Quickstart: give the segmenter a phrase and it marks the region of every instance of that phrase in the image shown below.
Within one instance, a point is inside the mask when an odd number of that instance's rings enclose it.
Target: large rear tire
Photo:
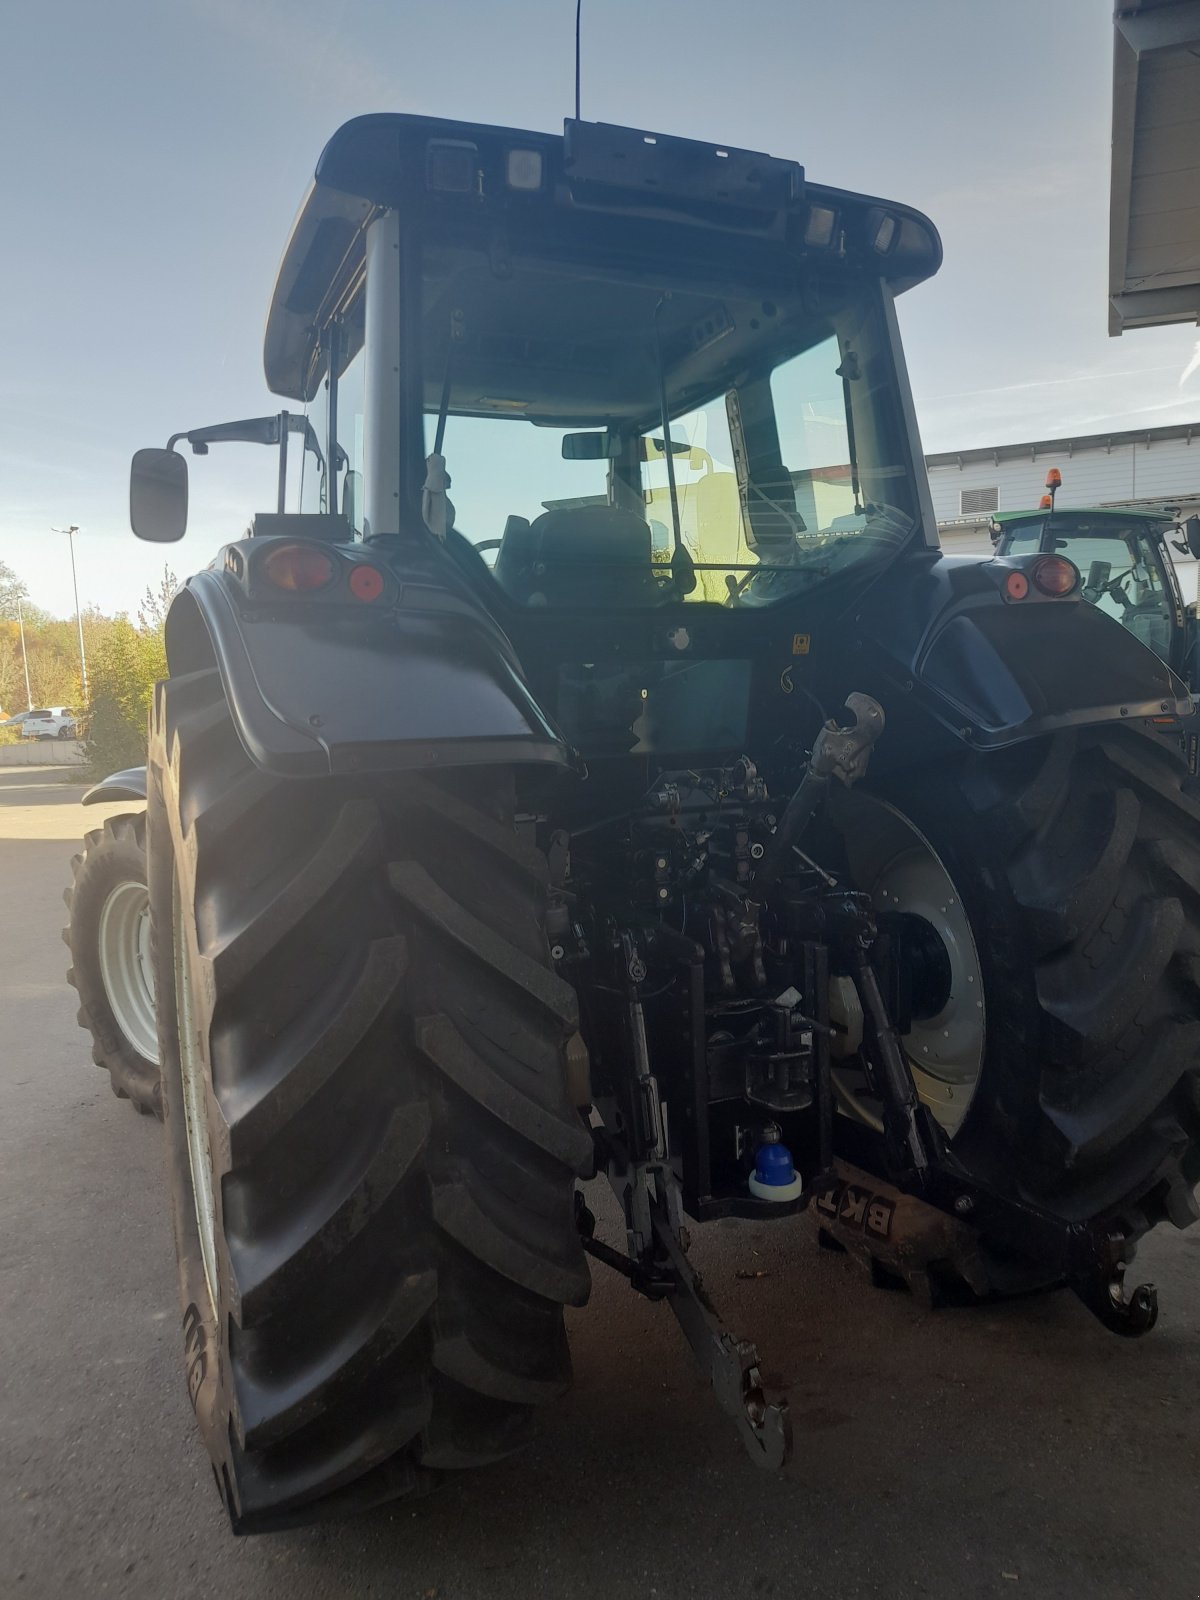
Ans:
[[[498,1460],[527,1441],[535,1408],[563,1392],[571,1377],[562,1306],[586,1301],[590,1281],[573,1219],[573,1180],[591,1168],[591,1138],[565,1092],[564,1049],[577,1024],[575,994],[550,971],[543,922],[547,888],[546,861],[514,834],[510,774],[465,772],[458,781],[278,781],[253,769],[235,736],[215,670],[160,684],[151,726],[150,879],[168,1146],[189,1392],[234,1531],[259,1531],[351,1511],[427,1487],[439,1473]]]
[[[983,1179],[1072,1221],[1110,1220],[1133,1240],[1164,1219],[1185,1227],[1199,1216],[1194,1190],[1200,1179],[1200,807],[1183,794],[1180,766],[1143,735],[1121,727],[1071,733],[882,784],[875,792],[914,824],[939,857],[967,909],[982,974],[982,1067],[953,1145],[958,1158]]]
[[[73,883],[64,891],[69,923],[62,933],[73,960],[66,977],[79,993],[78,1023],[92,1035],[92,1059],[108,1073],[114,1094],[129,1101],[140,1114],[163,1115],[155,1022],[155,1002],[149,950],[144,813],[114,816],[85,836],[83,852],[72,858]]]

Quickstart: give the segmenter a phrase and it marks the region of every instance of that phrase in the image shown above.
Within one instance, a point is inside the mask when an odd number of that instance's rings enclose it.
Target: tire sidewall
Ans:
[[[150,755],[147,850],[159,1046],[161,1065],[166,1164],[178,1273],[185,1380],[189,1398],[204,1440],[214,1461],[228,1457],[230,1412],[225,1382],[227,1363],[221,1332],[226,1321],[227,1275],[220,1248],[217,1253],[218,1309],[214,1314],[208,1291],[195,1208],[180,1063],[178,1011],[175,980],[173,895],[178,862],[187,862],[187,852],[175,846],[180,837],[178,796],[169,770]],[[211,1083],[208,1095],[210,1147],[215,1151]],[[214,1173],[214,1202],[219,1213],[221,1202],[219,1176]],[[227,1484],[217,1481],[223,1497],[227,1498]],[[180,895],[189,895],[190,886],[181,883]]]

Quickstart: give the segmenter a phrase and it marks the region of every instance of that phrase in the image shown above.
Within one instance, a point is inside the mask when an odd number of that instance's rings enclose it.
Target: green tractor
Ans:
[[[991,523],[997,557],[1049,552],[1067,557],[1080,572],[1083,599],[1099,608],[1165,661],[1195,696],[1200,689],[1196,602],[1185,605],[1170,548],[1200,560],[1200,517],[1194,515],[1181,524],[1176,512],[1089,508],[1058,509],[1055,502],[1062,475],[1052,467],[1046,477],[1046,492],[1037,510],[996,513]],[[1191,780],[1197,777],[1200,744],[1192,717],[1182,720],[1160,713],[1151,724],[1162,737],[1179,742]]]
[[[133,458],[130,520],[140,538],[175,541],[187,526],[187,458],[227,439],[255,439],[279,452],[276,501],[184,587],[167,618],[168,679],[156,688],[146,773],[121,774],[95,797],[146,795],[146,905],[114,901],[108,969],[127,975],[124,1012],[152,997],[157,1032],[116,1086],[164,1116],[188,1392],[234,1529],[269,1529],[374,1505],[513,1452],[571,1380],[563,1308],[585,1304],[594,1262],[671,1307],[753,1460],[776,1468],[791,1447],[786,1397],[767,1391],[752,1345],[728,1332],[688,1256],[698,1229],[721,1218],[771,1222],[810,1208],[824,1238],[912,1281],[980,1295],[1062,1283],[1116,1333],[1143,1334],[1156,1320],[1155,1290],[1123,1283],[1139,1238],[1159,1222],[1192,1223],[1200,1168],[1200,825],[1177,754],[1147,733],[1147,718],[1192,710],[1178,673],[1085,599],[1077,569],[1056,550],[957,560],[940,552],[897,325],[895,298],[936,272],[942,249],[929,219],[905,206],[812,183],[794,161],[627,128],[568,121],[563,135],[383,114],[351,121],[327,145],[285,251],[268,318],[264,368],[283,413],[184,433]],[[600,1238],[586,1182],[607,1180],[620,1208],[619,1238]],[[299,432],[311,502],[289,503],[288,442]],[[91,896],[101,914],[127,877]]]

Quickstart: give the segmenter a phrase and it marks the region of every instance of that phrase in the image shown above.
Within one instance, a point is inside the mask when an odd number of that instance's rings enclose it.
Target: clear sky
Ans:
[[[5,93],[0,101],[4,235],[0,267],[0,556],[27,581],[33,600],[62,616],[72,609],[66,541],[49,527],[77,523],[81,600],[130,610],[166,560],[182,575],[198,568],[274,496],[272,453],[239,446],[191,459],[192,528],[180,546],[141,546],[127,530],[127,472],[131,451],[188,427],[278,409],[262,382],[261,334],[277,261],[323,142],[342,121],[367,111],[408,111],[555,130],[572,107],[574,0],[43,0],[4,8]],[[940,275],[899,302],[925,447],[929,450],[1200,419],[1200,370],[1180,386],[1199,331],[1189,326],[1106,336],[1106,276],[1112,32],[1108,0],[584,0],[583,116],[766,150],[802,161],[813,180],[882,194],[926,209],[943,234],[947,261]]]

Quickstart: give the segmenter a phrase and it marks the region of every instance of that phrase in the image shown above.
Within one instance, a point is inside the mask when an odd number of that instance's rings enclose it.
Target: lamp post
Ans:
[[[76,614],[81,672],[81,683],[83,699],[86,704],[88,697],[88,685],[83,632],[77,585],[74,551],[74,536],[79,530],[75,524],[64,529],[54,528],[50,531],[64,533],[68,536]]]
[[[17,606],[20,642],[27,699],[27,709],[33,709],[25,638],[23,624],[23,614],[20,594],[18,594],[16,601]]]

